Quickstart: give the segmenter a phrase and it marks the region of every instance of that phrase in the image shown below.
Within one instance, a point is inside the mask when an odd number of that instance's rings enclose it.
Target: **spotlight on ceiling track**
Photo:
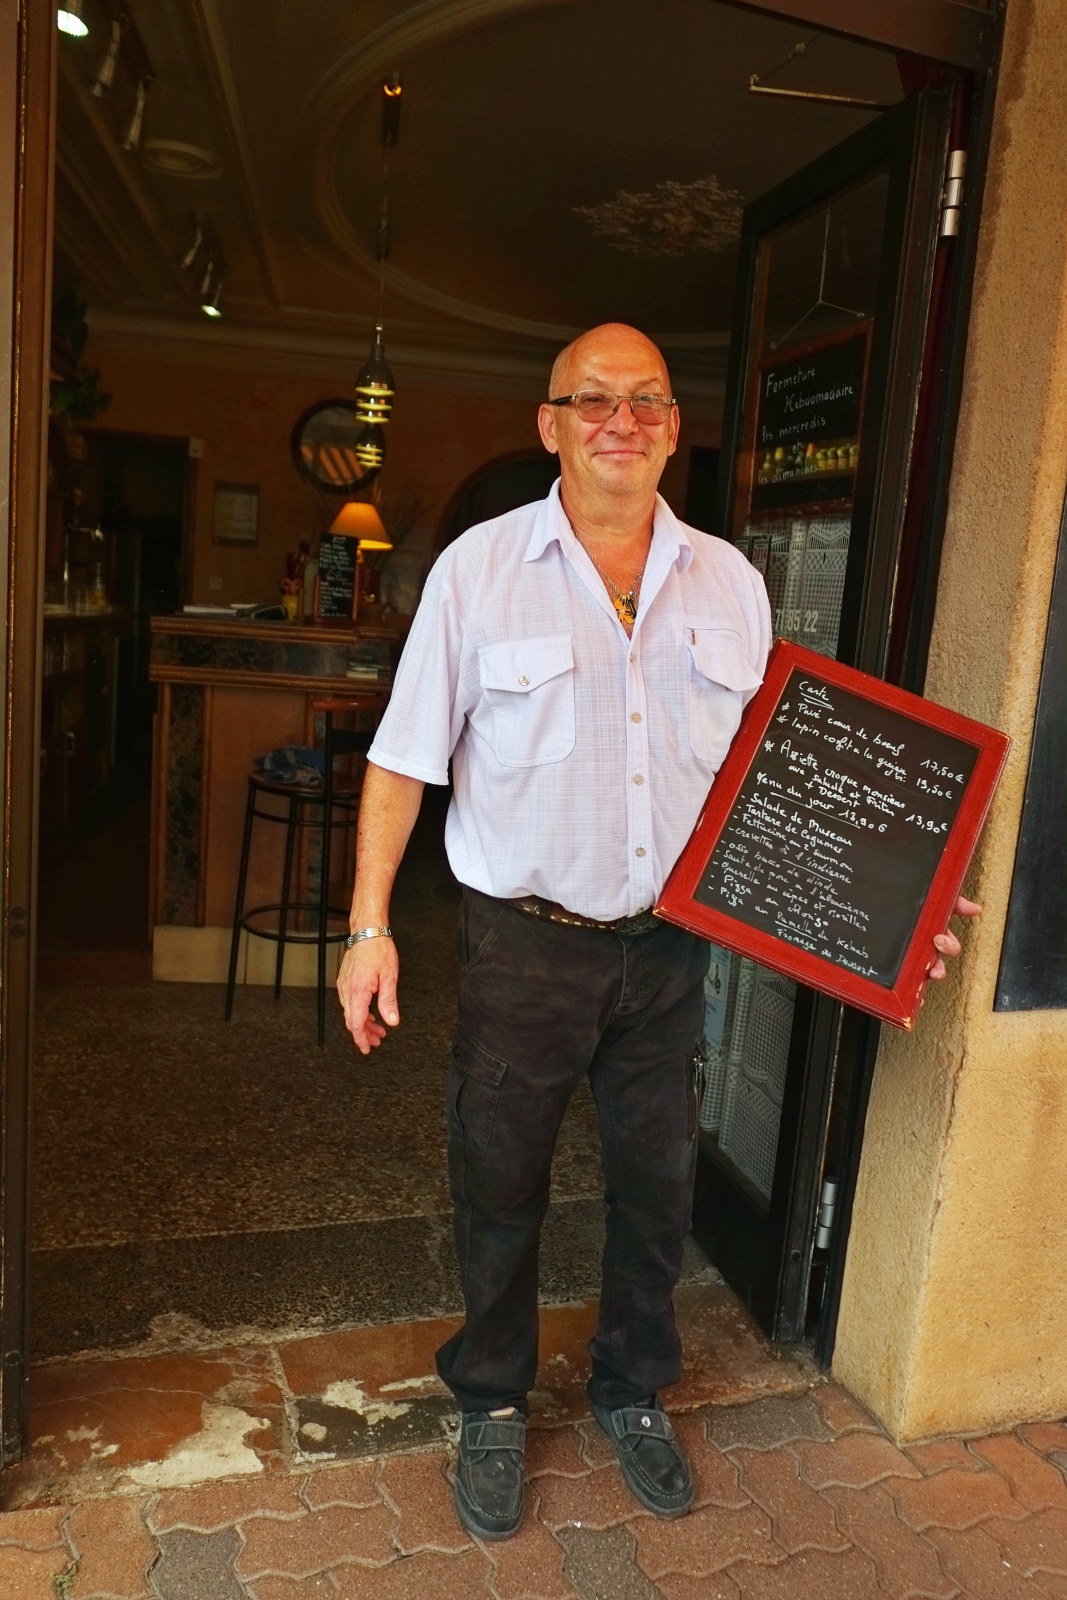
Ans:
[[[190,271],[193,267],[204,241],[203,225],[199,218],[194,218],[194,231],[193,236],[187,249],[180,261],[181,270]]]
[[[121,141],[123,149],[130,153],[136,153],[140,149],[143,137],[145,104],[148,90],[148,82],[142,78],[137,85],[135,103]]]
[[[110,43],[99,69],[91,91],[95,97],[102,98],[112,89],[120,50],[123,27],[122,21],[116,18],[112,20],[112,31]]]
[[[80,38],[87,36],[89,29],[82,16],[83,0],[64,0],[64,4],[57,8],[57,25],[59,30],[71,36]]]
[[[199,292],[200,308],[205,315],[214,320],[222,317],[221,307],[222,274],[214,260],[209,260],[201,281]]]

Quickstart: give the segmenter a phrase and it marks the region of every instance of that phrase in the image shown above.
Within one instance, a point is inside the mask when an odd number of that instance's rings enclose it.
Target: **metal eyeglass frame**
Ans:
[[[557,408],[574,402],[577,411],[577,401],[585,395],[595,394],[614,400],[614,404],[608,416],[592,419],[581,418],[581,412],[578,413],[581,420],[605,422],[616,414],[622,401],[626,400],[630,405],[631,413],[638,422],[643,422],[647,425],[660,425],[668,420],[671,411],[678,403],[675,398],[644,393],[629,395],[624,395],[612,391],[592,390],[590,391],[577,391],[569,395],[548,399],[547,404]],[[653,401],[666,407],[662,416],[650,419],[639,418],[634,408],[634,401]]]

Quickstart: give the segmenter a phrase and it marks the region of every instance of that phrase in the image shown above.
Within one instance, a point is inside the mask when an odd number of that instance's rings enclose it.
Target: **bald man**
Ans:
[[[671,1306],[693,1201],[706,944],[650,914],[763,674],[772,636],[764,582],[732,545],[682,525],[656,491],[662,471],[678,442],[679,414],[661,352],[635,328],[609,323],[580,336],[557,358],[538,420],[543,445],[559,457],[560,478],[546,499],[470,529],[441,555],[431,572],[369,760],[361,810],[350,938],[337,983],[348,1029],[364,1055],[398,1025],[398,955],[388,926],[391,888],[427,783],[454,783],[445,836],[450,864],[462,887],[459,1018],[448,1085],[449,1174],[466,1317],[437,1355],[438,1369],[463,1413],[454,1494],[462,1523],[482,1539],[507,1538],[521,1523],[526,1405],[537,1367],[538,1245],[558,1127],[575,1087],[589,1080],[600,1122],[608,1222],[598,1324],[591,1346],[590,1401],[637,1499],[660,1517],[682,1516],[692,1502],[692,1477],[657,1394],[680,1377],[680,1347]]]

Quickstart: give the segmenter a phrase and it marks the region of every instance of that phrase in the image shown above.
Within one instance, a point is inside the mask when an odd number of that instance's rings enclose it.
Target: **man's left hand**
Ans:
[[[958,938],[949,929],[944,932],[934,936],[933,943],[938,955],[928,973],[928,978],[935,981],[943,979],[946,975],[945,958],[954,959],[960,955],[962,947]],[[982,910],[982,906],[961,896],[956,903],[952,914],[972,918],[978,916]]]

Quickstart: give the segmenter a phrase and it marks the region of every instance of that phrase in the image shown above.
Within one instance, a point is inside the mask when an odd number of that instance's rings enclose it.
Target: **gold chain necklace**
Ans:
[[[620,620],[628,629],[632,627],[636,619],[640,589],[648,557],[647,551],[640,570],[634,577],[627,592],[621,592],[600,565],[574,529],[572,524],[572,532],[606,585],[613,605]]]

